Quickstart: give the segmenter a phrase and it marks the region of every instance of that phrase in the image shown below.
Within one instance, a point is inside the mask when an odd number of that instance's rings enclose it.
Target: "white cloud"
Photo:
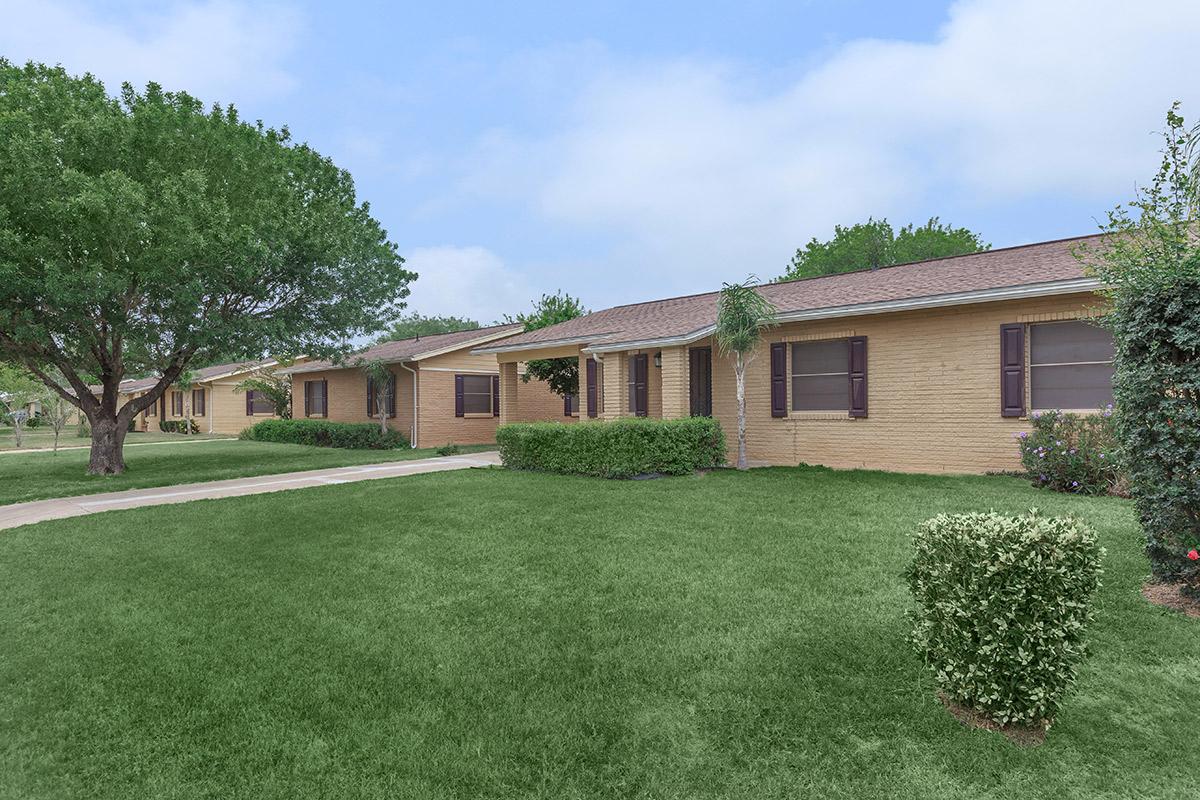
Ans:
[[[73,73],[91,72],[104,81],[106,88],[114,94],[124,80],[140,87],[153,80],[170,90],[184,90],[208,102],[244,102],[289,92],[296,82],[281,64],[295,45],[301,26],[296,12],[283,6],[244,8],[219,0],[163,5],[153,12],[127,12],[119,22],[102,19],[85,5],[59,0],[28,2],[0,0],[0,52],[11,60],[59,63]]]
[[[1123,0],[964,0],[953,7],[946,25],[931,43],[863,39],[844,45],[787,84],[764,90],[761,71],[733,64],[689,61],[602,67],[579,94],[568,121],[554,134],[531,140],[505,130],[487,132],[465,183],[469,190],[533,204],[550,223],[593,233],[601,229],[621,243],[610,255],[614,270],[597,278],[596,293],[607,291],[602,280],[654,277],[652,294],[708,288],[752,271],[765,278],[779,272],[793,248],[811,236],[827,236],[834,225],[876,215],[907,222],[954,207],[994,208],[1048,197],[1095,202],[1098,217],[1157,167],[1157,137],[1170,101],[1181,98],[1193,118],[1200,109],[1200,46],[1200,3],[1187,0],[1130,3]]]
[[[406,267],[417,272],[420,278],[412,284],[412,293],[408,300],[408,309],[426,315],[442,315],[465,316],[486,325],[516,311],[525,310],[536,293],[525,278],[506,266],[497,255],[482,247],[435,246],[413,249],[406,257]]]

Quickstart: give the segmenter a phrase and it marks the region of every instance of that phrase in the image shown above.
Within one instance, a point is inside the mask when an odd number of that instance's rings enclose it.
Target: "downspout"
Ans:
[[[412,374],[413,391],[412,392],[412,416],[413,414],[411,433],[410,446],[413,450],[417,448],[417,428],[418,412],[417,403],[418,397],[417,376],[417,372],[400,361],[400,366]]]
[[[210,435],[214,433],[214,429],[213,424],[214,416],[210,408],[214,399],[216,383],[211,385],[212,392],[206,390],[205,405],[205,410],[209,420],[209,433]]]

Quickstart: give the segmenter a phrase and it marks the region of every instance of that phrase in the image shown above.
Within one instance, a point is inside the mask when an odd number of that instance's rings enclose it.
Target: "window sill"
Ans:
[[[849,420],[853,419],[848,412],[824,411],[793,411],[788,414],[787,419],[794,420]]]
[[[485,413],[464,413],[464,418],[471,419],[476,419],[493,418],[494,415],[490,412]]]

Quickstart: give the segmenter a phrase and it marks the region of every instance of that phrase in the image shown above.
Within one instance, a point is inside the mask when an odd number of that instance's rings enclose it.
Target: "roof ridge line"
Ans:
[[[973,256],[984,256],[1027,248],[1099,237],[1107,235],[1103,233],[1096,233],[1027,243],[949,256],[944,256],[877,267],[868,267],[842,272],[777,281],[757,285],[764,287],[818,280],[845,275],[875,272],[883,270],[917,265]],[[664,302],[671,300],[683,300],[719,294],[719,290],[708,291],[616,305],[600,310],[605,311]]]

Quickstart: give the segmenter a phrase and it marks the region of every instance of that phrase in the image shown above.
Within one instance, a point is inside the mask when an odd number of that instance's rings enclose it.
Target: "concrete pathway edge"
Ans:
[[[462,455],[377,463],[241,478],[50,499],[0,506],[0,530],[46,521],[108,511],[187,502],[195,500],[242,496],[294,489],[487,466],[500,465],[498,452],[490,451]]]

